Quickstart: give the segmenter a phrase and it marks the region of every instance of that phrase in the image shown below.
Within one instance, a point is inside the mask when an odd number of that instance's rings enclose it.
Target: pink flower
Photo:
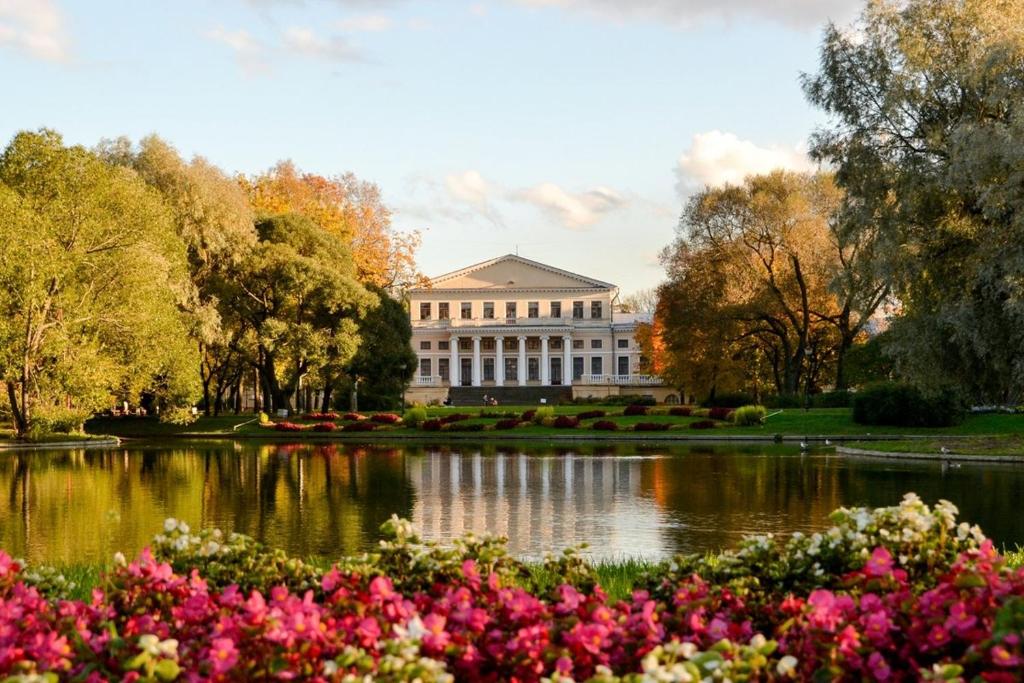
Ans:
[[[233,641],[228,638],[217,638],[212,641],[208,657],[215,673],[222,674],[228,671],[237,663],[238,657],[238,652]]]
[[[867,575],[877,577],[886,576],[891,573],[893,566],[893,558],[889,551],[883,547],[876,547],[872,553],[865,567],[865,571]]]
[[[886,681],[890,678],[892,673],[891,668],[883,655],[876,651],[869,656],[867,664],[869,669],[876,680],[881,681]]]
[[[996,665],[1006,667],[1015,667],[1021,665],[1024,661],[1021,657],[1010,652],[1003,645],[996,645],[991,649],[990,653],[993,661]]]

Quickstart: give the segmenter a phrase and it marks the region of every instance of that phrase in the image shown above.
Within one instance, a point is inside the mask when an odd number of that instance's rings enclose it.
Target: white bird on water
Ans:
[[[830,446],[831,444],[831,443],[830,439],[825,439],[824,443],[826,446]]]
[[[949,449],[945,446],[940,447],[940,452],[944,455],[945,455],[949,454]]]
[[[800,447],[801,451],[805,451],[808,450],[808,445],[806,441],[802,440],[800,443]]]

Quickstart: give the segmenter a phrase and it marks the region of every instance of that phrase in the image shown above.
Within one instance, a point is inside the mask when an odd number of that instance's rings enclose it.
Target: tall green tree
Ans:
[[[361,319],[359,327],[362,343],[354,356],[344,369],[349,386],[356,383],[359,397],[359,406],[363,408],[393,408],[399,403],[405,388],[417,372],[418,358],[411,346],[412,330],[408,312],[403,304],[390,296],[382,288],[372,288],[379,298],[381,304]],[[325,378],[325,386],[330,387],[337,385],[338,376]],[[324,396],[324,408],[329,407],[330,393]]]
[[[160,197],[133,170],[109,165],[82,146],[67,147],[56,132],[44,130],[16,135],[0,157],[0,281],[0,371],[17,432],[24,435],[35,420],[54,413],[75,414],[78,422],[95,410],[110,405],[115,398],[132,398],[144,391],[154,393],[163,405],[183,405],[195,398],[195,359],[180,306],[188,294],[186,252]]]
[[[877,232],[876,260],[903,308],[891,328],[888,350],[894,355],[898,371],[928,389],[954,383],[978,400],[1017,400],[1024,390],[1024,254],[1024,195],[1020,191],[1024,158],[1024,0],[870,0],[854,27],[828,26],[822,47],[820,71],[804,78],[807,97],[831,116],[831,125],[815,134],[812,153],[835,166],[839,183],[846,191],[846,211],[853,225]]]
[[[223,323],[222,308],[232,302],[223,301],[225,275],[240,263],[257,242],[253,213],[246,191],[234,179],[200,156],[186,162],[172,146],[155,135],[142,138],[137,147],[126,138],[102,142],[99,147],[99,154],[110,162],[134,169],[146,182],[159,191],[168,206],[175,229],[186,245],[191,286],[185,306],[191,320],[190,333],[199,350],[199,373],[202,386],[204,411],[208,414],[222,405],[225,392],[238,383],[244,365],[232,344],[240,331]]]
[[[227,322],[242,332],[232,345],[251,367],[257,368],[268,410],[291,407],[291,400],[303,379],[317,377],[321,367],[345,363],[354,355],[360,343],[359,319],[378,304],[376,297],[358,282],[351,254],[341,239],[321,229],[304,216],[287,214],[258,221],[257,228],[259,241],[223,282],[224,298],[232,303],[224,312],[232,318]]]

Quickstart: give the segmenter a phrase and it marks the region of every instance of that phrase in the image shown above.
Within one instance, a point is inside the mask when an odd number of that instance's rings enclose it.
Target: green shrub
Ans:
[[[418,427],[427,420],[427,412],[424,406],[418,405],[414,405],[405,411],[402,418],[403,423],[411,427],[416,428]]]
[[[738,426],[749,426],[762,425],[767,415],[767,411],[765,407],[761,405],[747,405],[738,408],[732,412],[731,417],[732,422]]]
[[[538,424],[542,424],[549,419],[553,421],[555,414],[555,409],[551,406],[541,406],[533,411],[533,415],[531,417],[532,421]]]
[[[53,406],[38,406],[33,414],[30,425],[30,435],[39,436],[55,433],[80,433],[84,431],[83,425],[89,414],[79,410]]]
[[[850,406],[852,399],[852,395],[850,391],[841,390],[835,391],[825,392],[811,396],[811,406],[817,408],[844,408]]]
[[[800,408],[804,406],[804,396],[797,394],[778,394],[764,397],[763,403],[766,407],[771,409]]]
[[[185,426],[196,422],[198,418],[198,414],[194,412],[190,407],[173,407],[162,411],[160,415],[160,421],[166,423],[182,426]]]
[[[859,424],[871,425],[922,427],[938,427],[956,424],[962,417],[963,408],[954,393],[947,391],[932,395],[926,395],[912,385],[896,383],[883,383],[868,386],[856,394],[853,401],[853,421]]]

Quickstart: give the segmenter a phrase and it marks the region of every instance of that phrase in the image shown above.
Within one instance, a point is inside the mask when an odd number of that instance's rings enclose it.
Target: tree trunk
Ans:
[[[330,409],[330,404],[333,391],[333,385],[329,383],[325,385],[321,402],[321,412],[328,412]]]
[[[7,381],[7,387],[8,397],[12,413],[16,436],[21,437],[27,433],[28,429],[28,419],[23,404],[19,408],[18,393],[13,382]]]

